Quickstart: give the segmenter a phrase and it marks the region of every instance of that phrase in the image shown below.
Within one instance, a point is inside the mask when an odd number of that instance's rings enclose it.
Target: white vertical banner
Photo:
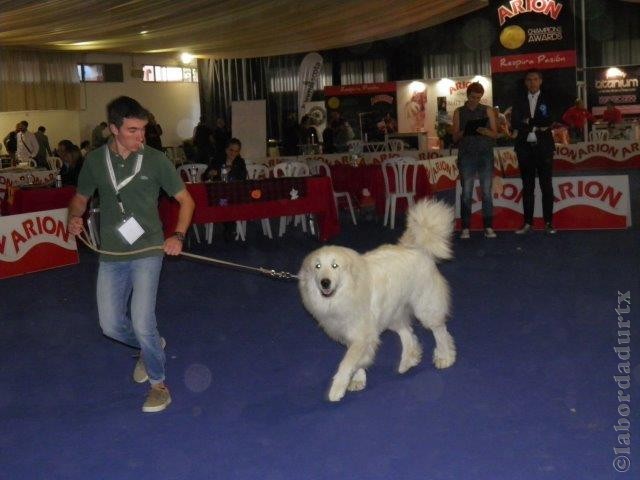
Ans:
[[[298,96],[298,105],[299,121],[305,114],[309,114],[310,107],[307,103],[311,102],[316,82],[322,71],[323,63],[322,56],[315,52],[313,52],[306,55],[303,59],[300,66],[298,74],[299,83]]]
[[[266,117],[266,100],[254,100],[252,101],[238,101],[232,102],[232,136],[238,138],[242,143],[242,149],[241,156],[249,161],[259,158],[260,159],[266,157],[266,142],[267,138]]]

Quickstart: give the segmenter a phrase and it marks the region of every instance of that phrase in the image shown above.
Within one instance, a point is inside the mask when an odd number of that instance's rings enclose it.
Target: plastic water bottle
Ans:
[[[56,176],[55,183],[55,187],[57,188],[61,188],[62,186],[62,180],[60,172],[58,172]]]
[[[222,166],[221,171],[221,181],[223,182],[227,182],[228,180],[228,169],[226,165],[226,164]]]

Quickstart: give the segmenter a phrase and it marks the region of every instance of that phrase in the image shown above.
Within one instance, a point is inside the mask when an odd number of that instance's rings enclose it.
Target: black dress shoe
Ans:
[[[546,223],[545,226],[545,233],[548,234],[552,235],[557,233],[557,231],[553,226],[551,223]]]

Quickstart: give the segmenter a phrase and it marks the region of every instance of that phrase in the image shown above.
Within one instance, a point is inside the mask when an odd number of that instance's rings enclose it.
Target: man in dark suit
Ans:
[[[526,94],[521,96],[514,102],[512,114],[512,128],[517,131],[515,143],[515,151],[517,155],[523,186],[522,194],[524,215],[524,224],[515,234],[525,234],[531,231],[533,222],[535,178],[537,173],[542,194],[542,203],[546,234],[556,234],[552,223],[554,198],[552,184],[552,166],[555,147],[551,129],[554,118],[550,107],[549,98],[540,89],[543,80],[541,72],[537,70],[531,70],[526,73],[524,81],[527,90]]]

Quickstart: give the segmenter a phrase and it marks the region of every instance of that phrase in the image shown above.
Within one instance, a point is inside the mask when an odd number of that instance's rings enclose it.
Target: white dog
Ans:
[[[449,290],[447,282],[437,269],[435,260],[452,258],[450,240],[453,228],[454,215],[452,208],[442,203],[424,200],[412,207],[407,214],[407,228],[397,245],[384,245],[362,255],[351,249],[334,246],[323,247],[309,254],[305,259],[299,273],[299,287],[304,305],[330,337],[347,346],[347,351],[334,377],[328,396],[330,401],[339,401],[348,390],[362,390],[366,384],[365,368],[373,361],[381,332],[387,329],[397,332],[403,345],[398,371],[402,374],[421,361],[422,349],[410,326],[414,315],[424,327],[432,330],[436,344],[433,355],[433,362],[437,368],[447,368],[455,362],[456,354],[454,342],[445,325],[449,310]]]

